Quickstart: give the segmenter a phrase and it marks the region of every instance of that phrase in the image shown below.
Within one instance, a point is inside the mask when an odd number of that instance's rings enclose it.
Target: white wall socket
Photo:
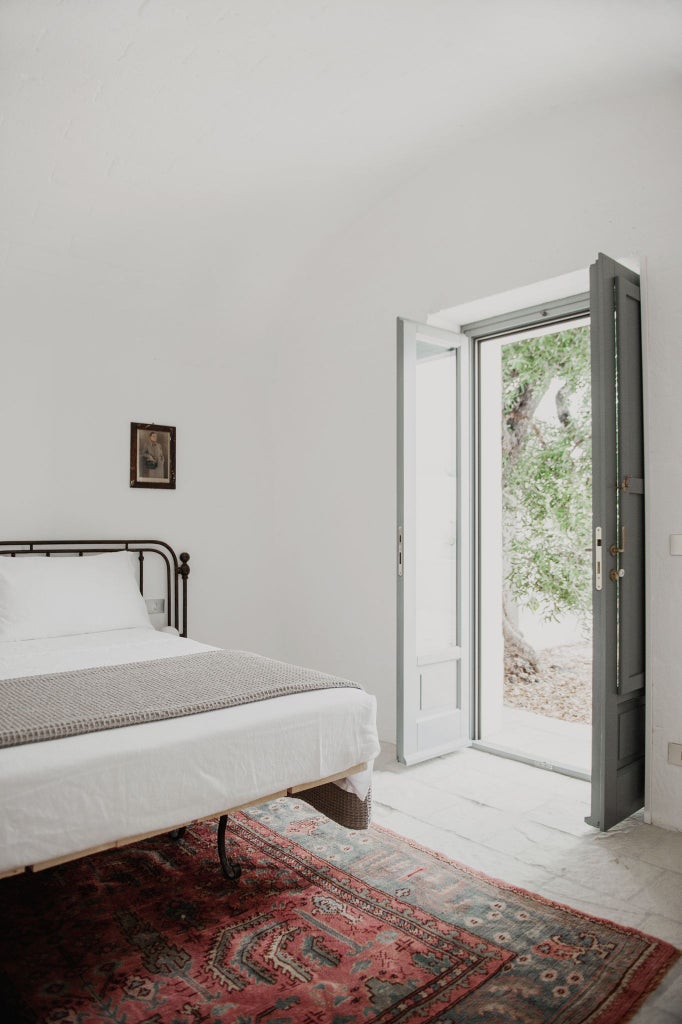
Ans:
[[[165,598],[146,598],[145,602],[148,614],[163,614],[165,611]]]
[[[670,742],[668,745],[668,763],[679,766],[682,766],[682,744]]]

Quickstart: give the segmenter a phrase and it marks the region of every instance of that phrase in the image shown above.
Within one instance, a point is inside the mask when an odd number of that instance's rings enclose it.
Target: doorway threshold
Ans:
[[[501,720],[497,723],[497,727],[484,730],[477,738],[492,748],[517,755],[517,759],[531,765],[561,766],[570,770],[570,774],[578,778],[589,780],[591,771],[592,749],[592,728],[588,722],[573,721],[528,711],[505,703],[502,708]]]
[[[480,740],[472,741],[472,748],[491,755],[516,761],[533,767],[578,779],[587,782],[591,781],[591,774],[583,769],[569,764],[539,759],[504,746]]]

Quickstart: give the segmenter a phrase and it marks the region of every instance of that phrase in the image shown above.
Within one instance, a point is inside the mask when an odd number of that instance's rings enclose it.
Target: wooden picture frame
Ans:
[[[131,423],[130,448],[130,486],[163,489],[176,489],[176,427],[150,423]]]

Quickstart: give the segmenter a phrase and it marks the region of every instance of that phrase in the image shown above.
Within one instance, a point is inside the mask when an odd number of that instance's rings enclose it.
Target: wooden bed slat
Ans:
[[[350,775],[355,774],[366,769],[368,764],[364,763],[345,771],[341,771],[315,782],[302,784],[287,789],[287,794],[291,796],[309,789],[329,783],[337,781]]]
[[[12,876],[17,874],[22,873],[26,870],[24,867],[15,867],[4,872],[0,873],[0,879]]]

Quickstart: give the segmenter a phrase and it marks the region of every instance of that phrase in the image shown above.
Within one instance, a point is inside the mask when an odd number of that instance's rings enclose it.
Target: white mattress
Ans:
[[[358,689],[339,688],[277,698],[234,708],[0,750],[0,872],[87,849],[133,835],[164,829],[256,800],[292,786],[313,782],[374,759],[380,751],[375,726],[376,698]],[[189,654],[214,648],[156,630],[133,629],[61,638],[0,643],[0,678],[7,678]],[[348,777],[345,784],[363,800],[369,789],[371,770]]]

